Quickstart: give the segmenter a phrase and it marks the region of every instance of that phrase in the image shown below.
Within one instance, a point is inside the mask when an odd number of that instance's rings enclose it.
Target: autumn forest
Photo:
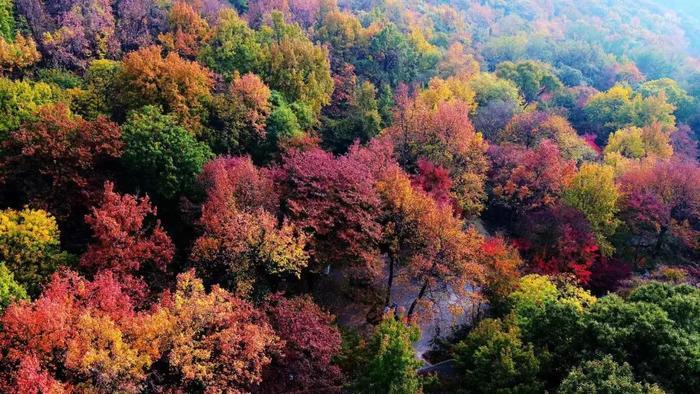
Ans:
[[[700,378],[700,7],[687,0],[0,0],[0,393],[39,394],[80,393],[357,393],[378,394],[479,393],[646,394],[698,392]]]

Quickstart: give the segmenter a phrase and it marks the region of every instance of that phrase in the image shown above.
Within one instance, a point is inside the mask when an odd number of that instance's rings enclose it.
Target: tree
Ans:
[[[492,37],[486,42],[483,50],[485,59],[489,69],[495,68],[497,64],[507,61],[514,61],[524,56],[527,42],[527,37],[523,34],[517,35],[513,34],[497,37]]]
[[[21,392],[31,392],[62,393],[67,387],[50,376],[48,372],[39,365],[39,362],[35,356],[28,355],[22,359],[19,365],[19,369],[16,375],[15,384],[12,388],[17,389]]]
[[[534,111],[515,115],[501,131],[493,135],[492,139],[500,144],[511,143],[522,145],[528,148],[536,147],[544,140],[548,139],[556,143],[563,157],[568,160],[574,160],[578,162],[595,157],[595,153],[577,133],[565,117],[538,111]]]
[[[172,52],[163,57],[161,53],[163,48],[157,46],[144,47],[125,56],[123,60],[123,66],[117,79],[118,94],[116,98],[124,113],[148,105],[161,106],[166,113],[174,113],[180,123],[196,135],[201,133],[202,129],[201,121],[206,118],[206,106],[211,99],[212,80],[209,71],[197,63],[183,59],[176,53]]]
[[[437,66],[441,76],[460,75],[469,75],[471,76],[477,73],[479,69],[479,65],[474,57],[465,46],[458,42],[453,42],[447,48]]]
[[[623,128],[634,123],[634,109],[632,105],[632,92],[631,88],[627,88],[620,85],[617,85],[606,92],[597,93],[591,98],[583,109],[588,121],[596,131],[599,141],[604,142],[607,140],[607,136],[612,132]]]
[[[263,382],[260,388],[260,392],[279,393],[292,391],[323,390],[330,390],[339,386],[343,376],[341,370],[332,360],[339,355],[341,348],[341,334],[333,324],[334,318],[315,304],[311,298],[307,296],[286,299],[280,295],[274,295],[267,300],[265,307],[271,325],[275,332],[284,342],[284,347],[268,366],[263,374]]]
[[[0,73],[5,73],[12,74],[30,67],[39,62],[41,56],[34,41],[30,38],[26,38],[20,34],[17,34],[12,42],[9,38],[3,38],[0,32]]]
[[[291,107],[285,104],[273,110],[267,120],[266,129],[267,149],[270,153],[275,152],[283,146],[286,141],[292,140],[305,136],[298,119]]]
[[[41,82],[32,82],[25,80],[13,80],[1,77],[0,78],[0,140],[4,140],[8,138],[9,133],[17,129],[26,121],[30,119],[41,106],[58,101],[61,96],[61,91],[57,87]]]
[[[245,20],[241,19],[233,10],[223,10],[219,15],[217,24],[213,29],[212,36],[207,45],[202,48],[198,59],[209,68],[227,78],[231,78],[237,70],[241,74],[261,71],[264,55],[261,43],[257,39],[256,32],[249,27]]]
[[[140,184],[147,190],[164,199],[172,199],[179,195],[193,193],[196,189],[196,180],[205,162],[214,156],[206,144],[196,140],[186,129],[179,125],[174,115],[165,115],[158,107],[146,106],[140,110],[131,113],[124,125],[123,139],[124,143],[124,153],[122,159],[128,170],[134,175],[139,174]]]
[[[374,188],[374,178],[369,166],[350,154],[336,158],[320,149],[303,152],[293,152],[285,157],[279,170],[280,175],[277,181],[281,189],[282,213],[288,217],[293,224],[309,234],[309,251],[316,270],[327,264],[346,266],[361,265],[365,275],[372,272],[376,262],[376,247],[380,233],[380,228],[375,220],[379,211],[379,199]]]
[[[8,269],[4,263],[0,263],[0,314],[11,304],[28,298],[27,292],[23,286],[17,282],[15,280],[13,273]]]
[[[698,381],[698,364],[689,360],[697,360],[695,339],[687,328],[690,321],[697,328],[697,314],[689,321],[685,317],[689,316],[685,312],[675,313],[685,309],[689,312],[697,310],[698,290],[683,285],[675,291],[660,292],[661,288],[652,284],[650,289],[643,285],[626,300],[616,295],[610,295],[599,300],[591,309],[587,325],[590,333],[587,343],[589,350],[611,355],[618,362],[628,361],[637,376],[647,376],[649,381],[656,382],[669,390],[685,392]],[[687,295],[679,297],[680,293]]]
[[[68,340],[64,363],[65,367],[71,369],[77,375],[85,376],[79,381],[79,385],[89,387],[98,390],[123,390],[127,391],[138,390],[140,383],[146,378],[145,369],[149,367],[152,361],[149,355],[141,349],[135,348],[128,338],[116,322],[106,316],[94,316],[89,313],[81,314],[74,323],[73,332],[74,337]]]
[[[367,345],[365,359],[365,371],[358,379],[353,386],[361,392],[406,393],[421,393],[422,381],[415,371],[421,364],[415,357],[412,345],[419,337],[419,329],[415,326],[407,326],[400,321],[392,318],[385,318],[376,328]]]
[[[407,175],[397,168],[388,170],[376,185],[383,202],[383,215],[381,219],[384,229],[382,243],[383,251],[388,254],[389,274],[385,303],[389,306],[394,277],[407,284],[418,284],[418,291],[408,307],[407,315],[410,319],[419,310],[430,310],[430,301],[425,299],[426,294],[432,294],[432,300],[447,295],[447,288],[463,296],[468,283],[480,282],[483,274],[476,257],[481,239],[473,229],[464,232],[462,221],[456,217],[449,205],[440,205],[423,191],[413,187]]]
[[[175,51],[182,56],[189,58],[195,58],[200,51],[200,48],[205,44],[209,37],[210,31],[207,21],[190,5],[183,1],[176,1],[170,10],[168,16],[168,28],[166,33],[161,33],[157,38],[167,50]]]
[[[273,12],[271,26],[264,27],[261,33],[261,41],[264,49],[267,54],[262,74],[266,83],[273,89],[280,91],[289,103],[299,101],[309,106],[315,115],[320,113],[321,107],[329,103],[333,88],[333,81],[330,74],[330,66],[327,50],[322,47],[314,45],[306,36],[298,25],[290,25],[285,23],[280,12]]]
[[[607,145],[604,150],[607,159],[612,154],[616,153],[625,158],[632,159],[640,159],[648,157],[663,159],[669,159],[673,154],[673,149],[670,143],[669,133],[663,129],[659,123],[654,124],[643,128],[634,127],[630,127],[619,130],[610,134]]]
[[[380,132],[381,119],[376,98],[376,90],[373,84],[367,81],[359,84],[356,80],[352,87],[351,95],[343,105],[347,107],[331,119],[327,119],[321,131],[325,145],[329,146],[336,153],[345,153],[350,146],[356,141],[367,143]]]
[[[645,384],[636,381],[633,373],[628,363],[619,364],[613,360],[611,356],[604,356],[603,358],[587,361],[572,370],[561,383],[558,392],[563,394],[600,393],[605,393],[609,394],[620,393],[641,394],[664,393],[658,386]]]
[[[338,72],[348,65],[357,63],[360,48],[367,45],[367,37],[362,34],[364,31],[360,21],[354,14],[336,9],[332,9],[326,13],[321,15],[318,28],[315,33],[315,39],[328,45],[330,53],[331,67],[333,71]]]
[[[619,224],[619,220],[617,219],[619,192],[614,180],[613,169],[609,166],[593,164],[584,164],[565,191],[563,197],[566,204],[581,211],[589,222],[595,235],[602,253],[608,255],[613,251],[613,247],[607,239],[614,234]]]
[[[428,107],[423,100],[410,98],[404,89],[397,99],[399,103],[392,126],[384,131],[383,137],[393,144],[399,162],[408,172],[413,172],[419,159],[423,158],[449,170],[453,183],[452,191],[460,207],[466,216],[474,215],[481,211],[485,195],[484,186],[488,164],[486,155],[487,145],[480,133],[476,133],[468,117],[469,105],[458,99],[451,101],[438,103],[436,108]]]
[[[152,224],[148,223],[147,218],[156,215],[156,209],[152,207],[147,196],[139,199],[131,195],[121,195],[113,191],[114,185],[109,182],[105,183],[103,200],[99,206],[93,207],[91,213],[85,217],[85,221],[92,230],[94,240],[80,259],[81,266],[97,271],[110,268],[113,272],[130,274],[139,272],[143,265],[149,265],[156,269],[163,271],[174,255],[174,245],[157,220]]]
[[[120,47],[116,32],[116,21],[113,13],[112,2],[108,0],[87,1],[83,0],[68,0],[58,3],[47,1],[17,1],[17,7],[20,14],[25,17],[30,29],[34,35],[34,39],[38,41],[47,59],[52,65],[72,69],[82,69],[87,65],[87,61],[94,58],[115,58],[120,52]]]
[[[662,282],[650,281],[634,288],[629,295],[628,301],[633,302],[645,302],[655,304],[662,308],[677,325],[687,331],[692,332],[700,326],[700,319],[698,318],[697,311],[700,306],[700,293],[690,285],[684,284],[674,284],[666,282]]]
[[[14,0],[2,0],[0,3],[0,39],[4,39],[9,40],[13,38],[15,32],[14,7]]]
[[[533,338],[533,327],[538,324],[537,320],[545,315],[547,306],[551,304],[564,304],[570,306],[581,315],[596,303],[597,299],[585,290],[563,277],[559,279],[536,274],[529,274],[521,278],[517,290],[510,294],[509,300],[517,325],[523,330],[523,335]],[[539,340],[546,341],[546,337],[540,337]]]
[[[504,307],[508,297],[512,292],[516,290],[519,282],[520,274],[519,270],[523,264],[523,262],[516,248],[507,243],[505,239],[499,236],[486,239],[481,246],[482,263],[485,268],[485,275],[483,292],[489,301],[491,307],[497,310]]]
[[[418,257],[423,249],[430,240],[423,238],[427,235],[421,231],[432,214],[441,209],[450,211],[450,206],[439,205],[427,192],[411,181],[407,174],[395,167],[390,167],[379,179],[376,186],[382,201],[382,214],[380,221],[384,228],[382,236],[382,249],[388,255],[389,271],[385,304],[390,305],[394,278],[409,265],[412,260]]]
[[[19,211],[9,209],[0,212],[0,260],[16,280],[32,294],[36,294],[44,282],[58,267],[62,263],[66,262],[68,255],[60,251],[59,230],[55,218],[46,212],[41,210],[26,209]]]
[[[517,103],[498,100],[489,101],[485,106],[478,107],[473,119],[473,123],[476,130],[482,133],[488,141],[495,141],[499,131],[506,127],[513,117],[520,112],[520,108]]]
[[[211,390],[239,392],[252,390],[261,383],[265,367],[270,364],[273,354],[280,350],[282,344],[262,312],[258,311],[249,303],[216,286],[206,293],[202,281],[196,278],[192,270],[179,275],[174,293],[161,301],[162,307],[175,324],[165,343],[167,365],[179,378],[165,380],[165,388],[170,387],[188,391],[200,387],[206,387]]]
[[[466,339],[458,343],[455,348],[455,354],[461,383],[477,393],[498,393],[540,392],[544,386],[537,376],[540,366],[531,344],[523,343],[518,327],[511,322],[491,319],[485,319],[472,331]]]
[[[548,140],[544,140],[535,149],[523,149],[516,146],[508,145],[492,147],[489,153],[491,158],[492,164],[489,174],[489,179],[492,184],[492,192],[496,202],[520,213],[554,205],[567,187],[571,183],[575,173],[575,163],[563,159],[556,144]]]
[[[494,139],[498,144],[509,143],[521,145],[527,148],[533,148],[545,139],[554,140],[559,132],[551,127],[542,127],[551,115],[541,111],[534,111],[532,112],[527,112],[515,115],[500,133],[496,134]]]
[[[25,123],[22,128],[11,133],[8,140],[3,145],[4,155],[0,160],[0,177],[7,187],[11,185],[24,198],[20,201],[28,202],[33,206],[48,210],[60,220],[65,220],[73,214],[84,210],[99,198],[100,190],[111,162],[122,154],[121,131],[118,125],[101,116],[92,122],[72,115],[64,104],[44,107],[38,112],[35,118]]]
[[[416,101],[419,105],[424,106],[429,109],[436,109],[442,103],[452,103],[458,101],[466,105],[468,111],[472,112],[475,107],[475,94],[465,76],[453,76],[445,79],[439,78],[432,78],[427,87],[417,92],[416,97]]]
[[[574,208],[559,203],[550,207],[527,214],[517,226],[516,233],[519,237],[517,243],[523,255],[529,262],[532,270],[546,274],[570,273],[575,275],[577,279],[583,283],[588,283],[591,277],[593,265],[600,256],[597,239],[584,215]]]
[[[642,97],[642,95],[633,93],[631,88],[620,85],[616,85],[605,92],[601,92],[593,95],[583,109],[590,127],[597,133],[599,142],[605,142],[611,132],[630,126],[644,127],[657,123],[672,128],[675,124],[675,119],[673,115],[674,107],[666,101],[666,95],[662,92],[657,96]]]
[[[116,33],[124,52],[132,51],[144,46],[153,44],[158,33],[162,32],[167,24],[167,19],[168,13],[165,5],[154,0],[120,0],[114,9],[117,17]]]
[[[430,195],[436,201],[440,204],[451,204],[455,203],[454,199],[451,192],[453,182],[447,169],[435,165],[429,161],[424,159],[419,159],[416,164],[417,168],[417,174],[412,178],[412,183]]]
[[[496,68],[496,75],[500,78],[511,80],[516,83],[527,102],[535,101],[538,97],[544,93],[550,93],[564,86],[559,79],[545,64],[532,61],[521,61],[516,63],[510,62],[504,62],[499,64]]]
[[[267,171],[257,169],[248,158],[221,158],[208,163],[205,168],[203,179],[207,187],[207,200],[202,208],[202,214],[199,223],[204,233],[195,241],[191,258],[206,276],[229,288],[235,288],[239,294],[251,293],[256,283],[264,282],[266,276],[271,276],[278,280],[287,275],[298,278],[308,264],[309,256],[305,249],[308,237],[287,220],[278,223],[279,211],[278,194]]]
[[[219,150],[229,154],[245,150],[250,151],[256,144],[260,144],[266,137],[265,131],[266,123],[272,109],[270,103],[271,91],[256,74],[246,74],[241,77],[237,75],[234,76],[227,93],[214,99],[214,123],[221,123],[222,128],[213,131],[213,144]]]
[[[138,288],[120,281],[109,272],[98,273],[91,282],[70,271],[54,274],[41,296],[32,302],[20,302],[10,305],[0,319],[3,329],[0,333],[0,342],[5,350],[1,359],[2,369],[0,384],[4,387],[26,384],[33,376],[37,383],[51,386],[78,387],[93,391],[138,391],[145,378],[145,371],[158,356],[158,352],[153,353],[152,343],[139,340],[139,326],[133,319],[140,319],[135,310],[135,299],[130,294],[138,292]],[[146,319],[139,322],[149,325]]]
[[[117,79],[122,67],[122,63],[117,61],[102,59],[91,61],[87,68],[84,75],[84,88],[74,88],[70,90],[71,109],[88,119],[93,119],[100,115],[111,115],[119,110],[119,106],[114,99],[118,94]]]
[[[602,48],[600,44],[586,40],[578,39],[580,40],[567,40],[558,45],[553,61],[559,67],[568,66],[575,72],[580,72],[584,82],[599,90],[609,89],[614,83],[615,77],[614,58]]]
[[[485,73],[479,73],[470,80],[470,85],[475,94],[475,99],[479,109],[486,106],[491,102],[499,101],[511,104],[518,108],[523,104],[517,87],[512,81],[498,78],[495,74]]]
[[[658,96],[663,93],[666,98],[668,103],[674,106],[674,112],[678,120],[682,122],[686,121],[695,109],[695,101],[675,80],[668,78],[663,78],[656,80],[651,80],[639,85],[638,90],[643,97],[647,97]]]
[[[700,152],[697,139],[694,137],[693,132],[687,125],[681,125],[672,132],[670,136],[670,141],[674,154],[674,158],[680,159],[682,161],[696,162],[700,157]]]
[[[685,264],[695,258],[700,246],[697,242],[698,232],[695,224],[700,220],[700,209],[698,209],[700,198],[700,169],[694,163],[673,161],[669,162],[660,161],[647,165],[633,166],[621,176],[619,182],[621,193],[621,216],[626,234],[624,252],[640,267],[652,266],[659,261],[673,261],[679,264]]]
[[[532,345],[541,367],[539,377],[547,388],[556,388],[570,369],[582,359],[585,345],[586,317],[589,310],[597,301],[589,292],[580,288],[571,278],[561,277],[551,279],[545,276],[527,275],[521,279],[518,289],[512,293],[509,299],[516,324],[520,328],[523,341]]]
[[[359,74],[367,77],[377,86],[388,85],[394,87],[403,82],[408,83],[415,80],[417,75],[422,71],[431,70],[431,66],[425,69],[419,68],[420,55],[410,41],[399,29],[394,23],[388,23],[369,37],[366,57],[359,59],[356,65]]]

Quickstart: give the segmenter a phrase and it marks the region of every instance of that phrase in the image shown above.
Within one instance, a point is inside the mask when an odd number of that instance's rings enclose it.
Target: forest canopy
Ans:
[[[0,0],[0,392],[31,394],[68,393],[693,393],[700,384],[700,8],[692,0],[454,0]]]

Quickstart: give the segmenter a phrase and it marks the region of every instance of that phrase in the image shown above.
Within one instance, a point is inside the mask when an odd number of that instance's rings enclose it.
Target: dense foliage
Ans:
[[[692,393],[700,386],[700,16],[690,1],[381,0],[0,0],[0,392],[37,393],[403,393]]]

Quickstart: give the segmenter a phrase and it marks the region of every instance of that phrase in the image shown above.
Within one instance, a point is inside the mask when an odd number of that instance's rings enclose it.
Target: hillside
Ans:
[[[29,394],[68,393],[694,393],[700,382],[700,5],[687,0],[0,0],[0,392]]]

